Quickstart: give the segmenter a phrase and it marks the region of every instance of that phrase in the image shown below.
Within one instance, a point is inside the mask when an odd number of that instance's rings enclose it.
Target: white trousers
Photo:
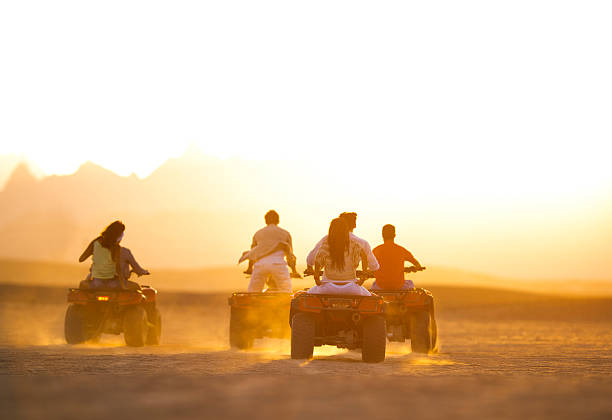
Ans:
[[[355,282],[351,281],[344,284],[338,284],[330,282],[324,282],[320,285],[315,286],[309,289],[307,293],[318,294],[333,294],[350,295],[371,296],[370,292],[362,286],[359,285]]]
[[[254,265],[253,270],[248,288],[248,292],[262,292],[265,286],[268,285],[267,292],[292,293],[292,288],[288,266],[284,263],[271,263],[259,262]]]

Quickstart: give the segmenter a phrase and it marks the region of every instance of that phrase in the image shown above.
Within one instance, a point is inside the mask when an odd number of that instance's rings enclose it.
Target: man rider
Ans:
[[[274,292],[292,293],[292,287],[287,262],[285,259],[285,251],[278,244],[287,244],[289,254],[293,254],[292,239],[290,233],[278,226],[279,222],[279,216],[276,211],[271,210],[266,213],[265,217],[266,227],[259,230],[254,234],[251,249],[257,248],[259,255],[265,255],[254,263],[250,282],[248,288],[248,292],[262,292],[268,282],[274,285]]]
[[[411,252],[394,242],[396,234],[394,225],[386,224],[382,229],[382,234],[384,243],[374,248],[373,252],[380,264],[380,269],[374,273],[376,277],[376,282],[372,285],[371,290],[392,290],[411,289],[415,287],[411,280],[404,281],[404,262],[408,261],[414,265],[418,269],[422,268],[420,264],[412,254]]]
[[[379,264],[374,254],[373,254],[369,243],[365,240],[356,236],[353,231],[356,227],[356,222],[357,214],[354,212],[344,212],[339,215],[339,218],[343,219],[348,226],[350,239],[356,241],[367,256],[368,268],[371,271],[375,271],[379,269]],[[311,252],[307,255],[307,270],[312,272],[316,256],[321,246],[327,240],[327,234],[317,243]]]

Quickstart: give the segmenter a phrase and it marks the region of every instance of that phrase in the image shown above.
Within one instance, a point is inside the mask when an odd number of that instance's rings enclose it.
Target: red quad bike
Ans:
[[[333,345],[339,348],[356,349],[361,348],[362,358],[364,362],[376,363],[384,361],[386,348],[385,303],[381,297],[374,295],[370,296],[310,294],[305,291],[298,291],[294,296],[291,302],[290,318],[291,332],[291,359],[308,359],[312,357],[314,346]],[[305,276],[313,274],[307,270]],[[358,271],[358,277],[363,274]]]
[[[81,289],[73,288],[69,289],[67,300],[69,304],[65,318],[65,337],[68,344],[76,344],[99,339],[102,333],[119,334],[123,333],[126,345],[131,346],[157,345],[160,341],[161,331],[161,315],[156,306],[156,299],[157,291],[149,286],[142,285],[140,290],[106,289]]]
[[[232,294],[228,301],[230,308],[229,339],[231,348],[248,349],[252,347],[255,339],[267,337],[274,338],[289,338],[289,327],[286,323],[291,301],[291,294],[272,292],[273,288],[269,283],[267,291],[256,293],[240,292]]]
[[[386,300],[386,310],[385,315],[387,331],[387,338],[392,342],[403,342],[407,340],[411,341],[412,351],[416,353],[429,353],[436,352],[438,347],[437,326],[435,319],[433,297],[430,291],[422,288],[404,290],[369,290]],[[410,267],[403,270],[408,273],[412,273],[425,270],[425,268]]]

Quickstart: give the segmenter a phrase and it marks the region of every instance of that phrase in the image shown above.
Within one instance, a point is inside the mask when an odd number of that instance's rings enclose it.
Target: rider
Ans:
[[[356,270],[361,260],[364,270],[368,265],[368,259],[367,255],[358,242],[350,238],[349,228],[344,219],[337,218],[331,221],[328,235],[321,245],[315,257],[314,266],[314,278],[317,285],[309,289],[308,293],[319,294],[342,294],[367,296],[372,295],[361,285],[363,281],[358,280],[356,276]],[[320,269],[325,269],[322,280],[320,276]]]
[[[122,246],[120,246],[120,261],[121,273],[128,284],[133,286],[130,288],[134,288],[133,284],[137,284],[137,283],[129,281],[132,272],[136,273],[138,277],[144,275],[148,275],[151,273],[149,271],[141,267],[133,255],[130,249]],[[86,279],[80,283],[80,288],[91,288],[91,279],[92,281],[91,266],[90,271]]]
[[[356,236],[353,232],[356,226],[356,222],[357,214],[354,212],[344,212],[339,215],[339,218],[345,221],[349,230],[349,237],[358,244],[367,256],[368,266],[367,268],[371,271],[375,271],[379,269],[379,264],[376,257],[372,252],[369,243],[365,240]],[[315,262],[315,258],[319,249],[327,239],[327,235],[317,243],[311,252],[307,255],[307,270],[311,273]]]
[[[291,270],[290,278],[302,278],[296,268],[297,257],[293,254],[291,245],[287,242],[278,242],[277,246],[272,248],[270,246],[263,244],[258,244],[249,250],[243,252],[237,264],[239,264],[248,259],[249,263],[247,269],[243,274],[252,274],[254,265],[260,259],[278,251],[282,251],[286,258],[287,264]]]
[[[83,262],[91,255],[93,260],[90,270],[91,281],[90,288],[123,288],[132,290],[140,288],[137,283],[127,280],[129,276],[129,265],[132,265],[137,273],[148,274],[148,271],[142,269],[135,261],[129,249],[121,247],[119,244],[124,235],[125,225],[120,221],[114,221],[104,229],[100,236],[94,239],[87,247],[79,258],[79,262]]]
[[[266,227],[259,230],[254,234],[251,248],[252,256],[254,261],[251,279],[248,288],[248,292],[262,292],[268,281],[275,285],[274,291],[280,292],[291,293],[292,288],[289,271],[285,259],[285,248],[289,255],[293,255],[292,239],[289,232],[279,227],[279,216],[276,211],[271,210],[266,213],[265,217]],[[295,265],[291,268],[295,271]]]
[[[415,287],[411,280],[404,280],[404,262],[409,261],[418,269],[423,268],[410,251],[395,243],[394,239],[396,235],[394,225],[388,224],[382,227],[382,235],[384,243],[374,248],[373,252],[380,264],[380,269],[375,273],[376,279],[370,290],[392,290],[411,289]]]

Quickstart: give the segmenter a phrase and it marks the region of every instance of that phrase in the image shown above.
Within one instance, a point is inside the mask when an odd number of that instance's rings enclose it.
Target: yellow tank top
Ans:
[[[93,278],[106,279],[113,279],[116,275],[116,267],[115,263],[112,259],[111,251],[100,244],[99,241],[95,241],[93,247],[93,262],[91,270],[92,276]]]

